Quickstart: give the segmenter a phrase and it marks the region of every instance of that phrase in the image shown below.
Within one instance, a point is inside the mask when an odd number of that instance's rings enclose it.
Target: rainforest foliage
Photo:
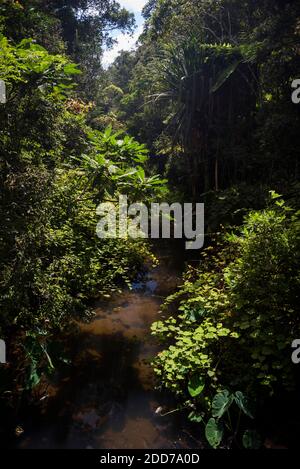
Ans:
[[[170,390],[176,397],[179,406],[206,437],[211,447],[226,446],[260,447],[264,426],[258,423],[267,419],[266,406],[281,406],[283,416],[299,390],[299,371],[291,360],[291,342],[300,336],[299,287],[299,141],[300,107],[292,102],[292,81],[300,77],[300,9],[299,0],[148,0],[143,11],[145,26],[135,51],[123,51],[106,71],[100,63],[104,48],[113,44],[112,30],[134,31],[134,17],[114,0],[2,0],[0,4],[0,79],[6,83],[7,103],[0,105],[0,259],[0,337],[6,340],[9,352],[8,364],[0,367],[0,400],[11,409],[39,382],[43,373],[51,372],[63,358],[55,350],[55,338],[75,320],[84,317],[96,298],[107,298],[125,285],[129,285],[151,254],[145,241],[97,239],[96,232],[97,218],[96,209],[101,202],[118,200],[119,194],[127,194],[131,202],[142,201],[205,202],[206,249],[196,255],[198,262],[187,268],[182,287],[164,302],[161,320],[152,325],[152,332],[163,344],[163,349],[153,362],[161,387]]]
[[[177,293],[168,298],[164,306],[165,313],[175,302],[179,315],[167,314],[167,319],[153,324],[152,331],[167,347],[155,359],[155,370],[162,384],[177,395],[185,408],[190,408],[189,418],[193,421],[207,423],[207,415],[211,414],[219,420],[210,419],[206,427],[209,442],[214,446],[221,444],[221,436],[217,444],[213,436],[215,431],[227,437],[227,445],[234,436],[235,443],[242,444],[243,434],[236,434],[240,429],[234,430],[231,420],[226,433],[218,422],[235,400],[241,411],[253,419],[253,411],[248,408],[247,398],[259,408],[268,397],[295,390],[295,367],[291,360],[291,337],[299,336],[299,288],[300,284],[299,269],[299,214],[285,204],[277,194],[272,195],[277,199],[264,210],[250,212],[241,228],[218,236],[214,247],[208,247],[203,253],[199,268],[191,267],[187,272],[183,285]],[[216,401],[221,403],[222,411],[216,411]]]
[[[106,200],[118,200],[118,195],[126,183],[127,195],[133,202],[159,196],[161,184],[146,176],[148,153],[147,149],[123,132],[115,133],[109,128],[103,132],[88,126],[88,114],[92,105],[89,101],[80,99],[77,94],[75,80],[83,74],[81,64],[76,65],[66,53],[51,53],[34,38],[42,42],[40,20],[48,35],[51,29],[47,22],[60,24],[54,16],[44,16],[38,4],[43,2],[33,2],[29,10],[19,2],[7,2],[1,5],[2,34],[0,38],[0,77],[6,83],[7,101],[0,109],[1,131],[1,191],[0,206],[1,222],[0,241],[1,263],[0,286],[0,307],[1,311],[0,336],[6,341],[9,365],[1,367],[1,398],[8,398],[13,408],[20,395],[39,383],[42,373],[51,371],[62,357],[52,355],[53,339],[74,320],[82,317],[89,309],[93,298],[107,298],[134,279],[149,253],[146,246],[140,241],[97,239],[96,228],[99,218],[96,213],[97,205]],[[20,35],[29,35],[20,41],[16,30],[10,35],[10,23],[17,24],[20,16]],[[119,10],[115,5],[114,21],[118,27],[120,19],[116,17]]]

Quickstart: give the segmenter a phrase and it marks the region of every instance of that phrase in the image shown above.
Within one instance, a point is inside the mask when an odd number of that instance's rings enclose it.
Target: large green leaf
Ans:
[[[188,390],[190,394],[192,397],[196,397],[201,394],[205,386],[205,384],[204,380],[201,376],[197,375],[194,375],[190,380],[188,384]]]
[[[205,433],[207,440],[212,447],[216,449],[220,444],[222,440],[223,436],[224,430],[223,426],[221,422],[212,418],[208,421],[208,422],[205,429]]]
[[[217,394],[216,394],[212,402],[212,413],[213,417],[217,418],[221,418],[225,412],[229,409],[233,401],[233,397],[228,390],[225,390],[221,392]]]
[[[234,396],[234,399],[239,408],[243,411],[244,414],[253,419],[253,414],[250,409],[249,406],[249,401],[245,395],[242,392],[238,391],[237,391]]]

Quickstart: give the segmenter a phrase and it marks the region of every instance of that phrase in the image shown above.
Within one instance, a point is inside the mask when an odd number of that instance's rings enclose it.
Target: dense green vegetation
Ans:
[[[103,133],[88,126],[87,117],[91,105],[79,99],[75,91],[74,77],[81,76],[81,70],[65,55],[52,54],[31,38],[16,42],[2,34],[0,38],[0,77],[6,84],[8,101],[1,108],[1,197],[0,205],[1,221],[0,248],[1,252],[0,299],[1,316],[0,337],[6,341],[10,365],[1,366],[1,398],[13,408],[23,394],[38,384],[43,373],[51,371],[61,357],[51,352],[54,338],[75,319],[81,317],[88,310],[93,298],[106,298],[133,280],[149,253],[147,247],[139,241],[97,239],[96,228],[99,218],[96,214],[97,205],[104,200],[115,200],[126,182],[129,187],[127,193],[132,202],[159,193],[160,184],[151,185],[151,180],[145,176],[142,180],[138,175],[146,167],[148,157],[146,148],[124,134],[115,134],[109,129]],[[24,9],[18,2],[7,2],[7,8],[12,8],[25,14]],[[40,31],[36,16],[40,14],[39,10],[33,9],[32,25]],[[2,28],[6,32],[5,15]],[[32,33],[30,25],[27,32]]]
[[[295,388],[295,367],[291,360],[291,338],[299,335],[299,274],[298,270],[299,254],[299,214],[285,205],[281,198],[274,194],[277,199],[273,205],[261,211],[250,212],[238,233],[224,234],[213,248],[209,248],[203,253],[200,267],[189,269],[182,288],[165,302],[164,309],[174,302],[178,304],[179,315],[156,323],[152,327],[153,333],[166,343],[167,347],[155,360],[156,371],[164,386],[175,392],[191,412],[190,417],[192,421],[204,421],[212,409],[213,417],[221,418],[232,402],[228,389],[237,392],[242,400],[241,410],[252,418],[252,412],[247,409],[246,398],[261,405],[269,395],[279,395]],[[215,393],[224,407],[222,412],[214,412]],[[210,434],[219,425],[210,421]],[[230,438],[238,436],[230,425]],[[222,400],[225,388],[227,393]]]
[[[165,345],[153,363],[161,386],[171,391],[191,421],[200,426],[212,447],[260,447],[261,440],[254,415],[264,416],[264,404],[283,406],[299,392],[297,367],[291,361],[291,342],[300,336],[299,287],[299,142],[300,107],[291,102],[292,80],[300,77],[300,6],[298,0],[149,0],[144,8],[145,28],[135,52],[123,51],[107,71],[100,66],[104,46],[112,43],[110,32],[115,29],[131,32],[135,19],[114,0],[2,0],[0,7],[0,79],[6,83],[8,103],[0,105],[0,261],[0,338],[5,339],[9,353],[8,364],[0,367],[0,401],[9,418],[20,402],[40,381],[42,374],[51,372],[65,358],[55,351],[55,339],[75,321],[87,314],[95,298],[107,298],[124,286],[130,284],[151,254],[146,241],[96,238],[97,206],[104,201],[117,201],[119,194],[127,194],[131,202],[161,200],[206,203],[206,250],[198,254],[199,264],[187,267],[182,287],[164,302],[162,320],[152,325],[152,332]]]

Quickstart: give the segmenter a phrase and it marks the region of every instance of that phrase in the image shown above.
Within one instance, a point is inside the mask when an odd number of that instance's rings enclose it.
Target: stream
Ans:
[[[68,372],[59,377],[56,383],[50,386],[49,395],[44,397],[43,405],[38,416],[32,415],[23,422],[21,435],[17,439],[15,447],[24,448],[145,449],[197,448],[200,444],[192,435],[183,416],[178,411],[163,417],[161,414],[177,407],[170,396],[155,389],[157,383],[150,363],[161,347],[150,333],[150,325],[161,317],[160,307],[165,298],[174,291],[180,283],[183,264],[178,252],[174,254],[164,249],[159,256],[160,265],[150,269],[142,279],[133,283],[132,290],[125,290],[111,299],[108,303],[96,305],[95,314],[91,322],[80,324],[75,339],[74,358]]]

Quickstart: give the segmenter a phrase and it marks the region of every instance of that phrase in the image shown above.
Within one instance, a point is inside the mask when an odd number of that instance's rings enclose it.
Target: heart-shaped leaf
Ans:
[[[221,418],[226,411],[228,410],[231,405],[233,401],[233,397],[228,390],[225,390],[221,392],[217,394],[216,394],[212,402],[212,413],[213,417],[217,418]]]
[[[208,441],[211,446],[215,449],[219,446],[222,440],[223,436],[224,430],[223,426],[221,422],[212,418],[208,421],[208,422],[205,429],[205,434]]]
[[[243,411],[244,414],[253,419],[253,414],[250,409],[249,406],[249,401],[247,397],[240,391],[237,391],[234,396],[234,399],[239,408]]]

